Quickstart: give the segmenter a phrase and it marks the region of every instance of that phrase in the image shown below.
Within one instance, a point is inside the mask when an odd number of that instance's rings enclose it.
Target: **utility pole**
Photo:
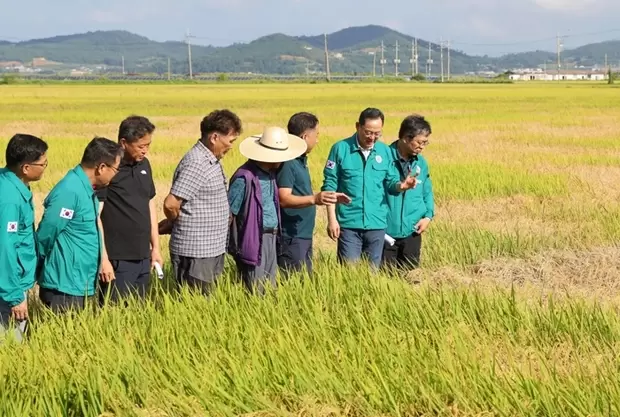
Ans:
[[[608,56],[606,52],[605,57],[605,70],[607,71],[609,69],[608,66]]]
[[[412,42],[412,47],[411,51],[412,55],[410,60],[411,66],[411,73],[412,77],[416,75],[417,75],[416,69],[417,63],[417,55],[416,53],[415,38]]]
[[[168,59],[168,73],[167,78],[168,76],[168,81],[172,80],[171,79],[171,61],[169,56]]]
[[[450,42],[448,39],[447,44],[447,77],[449,81],[450,79],[451,68],[450,59]]]
[[[122,55],[122,74],[125,75],[125,66],[124,55]]]
[[[380,62],[381,66],[381,76],[384,77],[385,75],[385,65],[386,61],[384,58],[384,44],[382,40],[381,45],[381,58]]]
[[[325,32],[324,35],[324,43],[325,63],[326,80],[329,82],[331,78],[330,76],[329,59],[328,55],[327,36]]]
[[[418,75],[419,73],[419,48],[417,43],[417,39],[418,38],[414,39],[415,49],[415,75]]]
[[[432,45],[429,41],[428,46],[428,50],[429,56],[427,60],[426,71],[426,76],[427,80],[430,76],[431,74],[431,67],[433,62],[432,57]]]
[[[395,57],[394,61],[395,67],[395,76],[398,77],[398,65],[400,62],[399,58],[398,57],[398,42],[396,39],[395,50]]]
[[[561,51],[562,45],[560,36],[558,31],[556,39],[557,59],[557,73],[558,81],[560,81],[560,77],[561,59]]]
[[[377,77],[376,76],[376,56],[377,52],[376,50],[372,52],[373,56],[373,70],[372,75],[373,73],[373,78]]]
[[[443,49],[444,43],[441,37],[440,40],[440,72],[441,82],[444,82],[444,68]]]
[[[189,79],[193,79],[192,57],[191,54],[191,44],[190,39],[191,35],[189,29],[187,29],[186,37],[186,41],[188,46],[188,54],[189,74]]]

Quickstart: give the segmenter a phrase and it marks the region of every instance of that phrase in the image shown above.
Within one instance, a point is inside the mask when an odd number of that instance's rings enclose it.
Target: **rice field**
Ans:
[[[537,415],[612,415],[620,413],[618,288],[620,221],[620,156],[617,151],[620,99],[617,88],[591,83],[497,85],[346,84],[334,85],[28,85],[0,86],[0,147],[16,132],[38,134],[50,143],[49,164],[43,180],[33,186],[39,219],[42,214],[41,203],[52,186],[79,161],[85,145],[96,135],[115,139],[119,122],[130,113],[148,116],[157,127],[150,153],[161,208],[177,162],[199,137],[199,121],[214,108],[235,110],[245,124],[241,139],[273,124],[285,127],[291,114],[307,110],[319,116],[321,137],[309,160],[315,189],[322,184],[322,169],[332,142],[352,134],[359,111],[371,105],[385,112],[384,142],[395,140],[401,120],[413,111],[425,115],[434,128],[426,152],[436,197],[436,217],[423,239],[422,268],[406,277],[371,275],[364,267],[341,269],[335,262],[335,244],[327,236],[324,209],[319,209],[315,233],[316,279],[307,283],[292,279],[267,298],[248,297],[227,275],[219,291],[209,300],[187,293],[178,299],[157,282],[151,302],[57,319],[36,308],[31,338],[23,346],[7,341],[0,348],[0,415],[131,415],[142,416],[251,415],[306,416]],[[235,148],[223,160],[228,176],[244,161]]]

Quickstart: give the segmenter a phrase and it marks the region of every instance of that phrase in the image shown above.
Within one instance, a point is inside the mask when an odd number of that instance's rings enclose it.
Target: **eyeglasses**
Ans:
[[[106,164],[104,164],[108,167],[112,169],[117,173],[119,172],[119,168],[115,167],[111,165]]]
[[[364,135],[368,137],[375,137],[379,138],[382,137],[382,133],[381,131],[377,132],[367,131],[369,130],[364,130]]]
[[[46,160],[45,162],[40,164],[34,163],[25,164],[23,165],[38,166],[45,168],[48,166],[48,161]]]

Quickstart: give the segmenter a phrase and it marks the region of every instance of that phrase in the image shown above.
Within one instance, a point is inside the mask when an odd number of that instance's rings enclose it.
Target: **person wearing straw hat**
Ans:
[[[255,290],[262,294],[265,290],[265,281],[275,287],[277,266],[277,247],[281,224],[278,186],[276,182],[276,171],[283,162],[294,159],[305,153],[307,149],[307,143],[299,137],[291,134],[281,127],[270,126],[264,128],[263,133],[247,137],[239,146],[240,153],[249,159],[238,168],[230,179],[229,198],[230,207],[233,218],[230,227],[228,251],[234,258],[243,283],[252,294]]]

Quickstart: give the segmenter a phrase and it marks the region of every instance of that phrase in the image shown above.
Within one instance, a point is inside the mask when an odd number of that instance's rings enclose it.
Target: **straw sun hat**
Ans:
[[[306,142],[300,137],[290,134],[284,129],[280,127],[265,127],[262,133],[250,136],[244,139],[239,146],[239,150],[241,154],[249,159],[262,162],[273,163],[283,162],[294,159],[306,152],[307,148]]]

